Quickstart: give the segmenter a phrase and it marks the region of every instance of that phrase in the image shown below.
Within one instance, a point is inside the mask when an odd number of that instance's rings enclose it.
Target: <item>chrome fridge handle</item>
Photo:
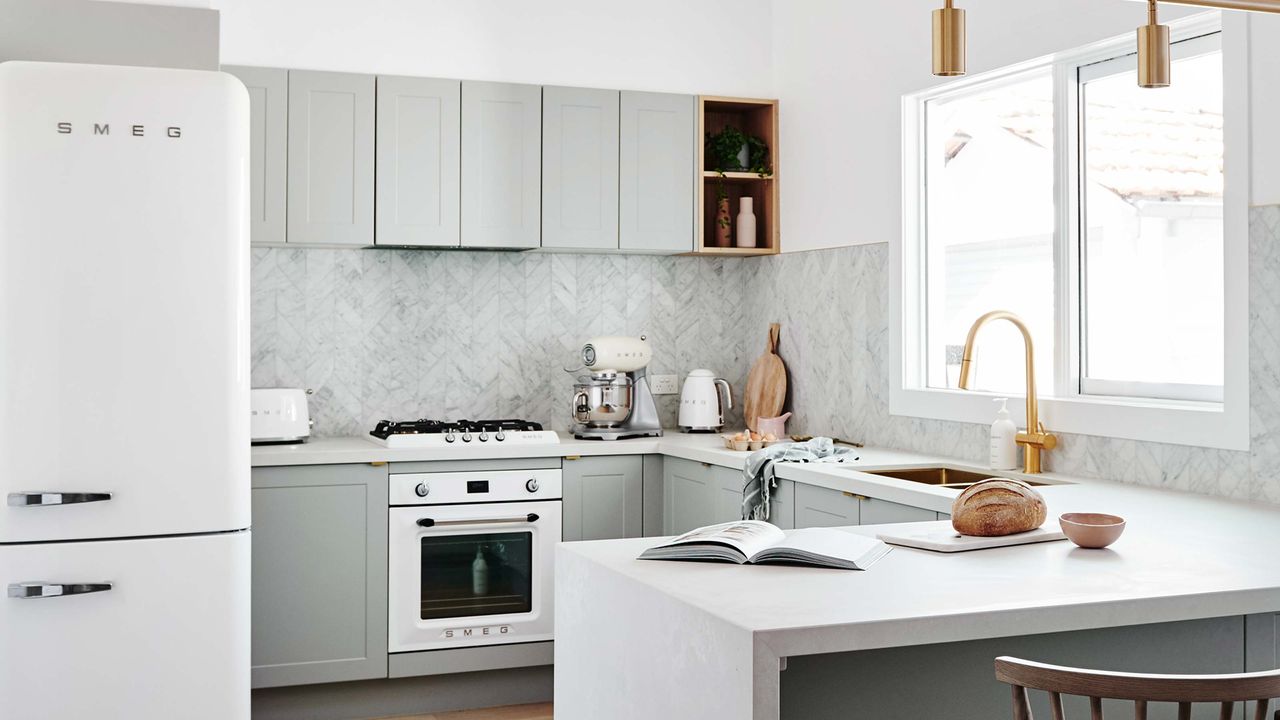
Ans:
[[[113,588],[113,583],[74,583],[68,584],[27,582],[25,583],[13,583],[8,585],[7,593],[9,598],[24,599],[37,599],[88,594],[109,591]]]
[[[54,506],[109,501],[113,494],[104,492],[80,492],[76,493],[31,491],[27,492],[9,493],[7,497],[7,504],[11,507],[23,507]]]

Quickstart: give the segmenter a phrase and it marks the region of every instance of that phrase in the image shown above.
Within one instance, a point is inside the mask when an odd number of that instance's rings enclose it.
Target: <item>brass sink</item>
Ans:
[[[960,491],[982,480],[993,478],[1009,478],[994,472],[975,472],[967,470],[945,467],[872,470],[861,471],[868,474],[893,478]],[[1034,486],[1043,486],[1049,483],[1032,480],[1020,479],[1028,484]]]

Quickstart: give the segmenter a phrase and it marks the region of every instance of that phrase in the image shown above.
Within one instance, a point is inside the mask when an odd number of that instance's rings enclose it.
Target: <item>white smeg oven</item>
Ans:
[[[390,474],[389,479],[389,652],[403,652],[552,640],[554,550],[561,537],[561,471],[557,469]]]

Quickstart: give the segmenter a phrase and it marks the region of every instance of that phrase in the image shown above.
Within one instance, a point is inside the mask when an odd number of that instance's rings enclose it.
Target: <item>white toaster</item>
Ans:
[[[312,424],[309,415],[307,396],[311,391],[295,388],[256,388],[251,390],[250,407],[250,422],[251,440],[252,444],[304,442],[310,435]]]

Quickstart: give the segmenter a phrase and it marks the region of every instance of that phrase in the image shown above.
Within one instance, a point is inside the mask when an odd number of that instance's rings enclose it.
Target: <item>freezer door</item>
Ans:
[[[120,715],[139,720],[249,720],[250,537],[248,532],[193,537],[0,546],[0,643],[4,659],[0,664],[0,716],[7,718],[77,719]]]
[[[247,226],[248,104],[245,88],[228,74],[181,70],[10,62],[0,64],[0,361],[0,543],[208,532],[248,527],[249,505]]]

